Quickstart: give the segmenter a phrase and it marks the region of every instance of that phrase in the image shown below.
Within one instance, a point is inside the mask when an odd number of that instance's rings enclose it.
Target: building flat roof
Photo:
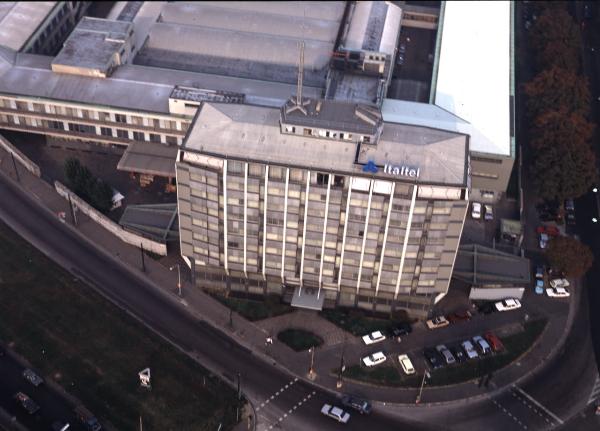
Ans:
[[[326,140],[280,133],[279,121],[281,112],[277,109],[244,105],[205,103],[200,110],[184,144],[184,149],[221,157],[251,160],[262,162],[365,176],[361,165],[355,163],[357,143]],[[466,185],[467,143],[466,136],[450,132],[419,127],[393,124],[385,124],[378,145],[362,145],[358,163],[366,163],[368,158],[381,167],[386,163],[396,165],[409,164],[420,169],[419,183]],[[380,170],[373,177],[390,180],[397,179]]]
[[[143,142],[136,142],[130,144],[117,165],[118,170],[155,175],[166,177],[175,177],[175,161],[178,150],[178,146],[175,145],[171,146],[159,143]]]
[[[33,2],[18,2],[4,1],[0,3],[0,45],[13,49],[17,51],[21,50],[26,43],[56,5],[57,1]]]
[[[434,103],[470,123],[480,136],[471,140],[471,151],[511,156],[511,82],[511,2],[502,0],[469,2],[452,1],[444,2],[443,25],[435,91]]]
[[[376,1],[361,1],[356,3],[354,11],[351,16],[347,35],[344,41],[344,48],[352,50],[361,50],[378,52],[382,52],[390,55],[394,55],[401,23],[402,10],[397,6],[390,2]]]

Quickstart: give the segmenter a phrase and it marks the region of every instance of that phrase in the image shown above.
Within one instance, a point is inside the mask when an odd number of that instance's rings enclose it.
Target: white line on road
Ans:
[[[294,411],[313,396],[317,393],[314,391],[311,393],[306,397],[294,405],[288,412],[289,413],[285,413],[280,417],[278,418],[276,423],[276,425],[278,421],[280,424],[284,419],[291,415]],[[270,425],[268,429],[270,430],[273,429],[274,425]]]
[[[589,405],[596,401],[596,400],[600,394],[600,377],[597,377],[593,388],[589,398],[588,401],[587,405]]]
[[[524,396],[530,401],[552,418],[560,424],[564,424],[564,421],[545,407],[532,397],[520,388],[515,385],[513,385],[513,389],[517,391]]]
[[[525,430],[527,430],[527,426],[524,424],[517,418],[513,415],[503,406],[493,399],[491,399],[492,402],[507,415],[516,422]]]
[[[286,384],[285,386],[280,389],[273,395],[272,395],[264,402],[258,407],[256,409],[257,412],[266,405],[270,402],[276,397],[278,396],[291,386],[298,381],[298,378],[295,378],[295,379]]]

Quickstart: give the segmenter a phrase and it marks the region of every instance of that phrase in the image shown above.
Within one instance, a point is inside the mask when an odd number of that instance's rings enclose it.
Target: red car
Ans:
[[[537,234],[541,234],[545,233],[550,236],[559,236],[560,232],[556,226],[538,226],[536,229]]]
[[[500,352],[504,350],[504,347],[501,341],[496,335],[491,332],[485,332],[484,337],[488,342],[492,348],[494,352]]]
[[[464,310],[462,311],[456,312],[451,314],[447,316],[448,321],[452,322],[450,323],[455,323],[463,321],[467,321],[471,319],[472,315],[469,310]]]

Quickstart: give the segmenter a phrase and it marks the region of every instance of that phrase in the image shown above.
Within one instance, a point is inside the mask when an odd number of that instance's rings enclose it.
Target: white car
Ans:
[[[469,359],[477,358],[478,354],[473,345],[469,340],[462,342],[461,344]]]
[[[554,279],[549,282],[551,283],[549,283],[552,288],[556,288],[560,287],[565,288],[570,286],[570,284],[568,280],[563,278],[564,279]]]
[[[379,331],[375,331],[370,334],[363,336],[362,339],[366,345],[369,345],[377,343],[385,340],[387,338]]]
[[[321,413],[342,423],[347,423],[350,418],[350,414],[338,407],[327,404],[324,404],[321,410]]]
[[[549,238],[548,234],[544,233],[541,233],[539,239],[539,247],[542,249],[546,249],[549,239]]]
[[[508,311],[520,308],[521,304],[519,300],[517,299],[506,299],[495,303],[495,306],[498,311]]]
[[[363,358],[362,359],[362,360],[366,367],[371,367],[382,363],[385,362],[386,358],[385,354],[383,352],[379,351]]]
[[[481,203],[475,202],[473,202],[472,205],[472,210],[471,215],[473,219],[480,219],[481,217],[481,211],[482,207]]]
[[[492,205],[484,205],[484,211],[485,209],[484,215],[484,219],[487,220],[493,220],[493,209]]]
[[[398,356],[398,360],[405,374],[410,375],[415,373],[415,369],[410,359],[407,354],[403,354]]]
[[[556,297],[561,298],[570,296],[570,293],[563,287],[555,287],[553,288],[548,288],[547,287],[546,292],[549,297]]]
[[[444,327],[449,325],[449,321],[443,316],[439,316],[434,318],[427,321],[426,324],[429,329],[434,329]]]

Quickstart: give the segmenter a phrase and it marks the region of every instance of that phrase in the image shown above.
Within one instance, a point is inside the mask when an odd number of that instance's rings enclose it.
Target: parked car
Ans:
[[[40,408],[31,398],[22,392],[17,392],[14,396],[15,401],[24,409],[31,415],[35,414]]]
[[[344,395],[341,400],[342,404],[346,407],[352,408],[357,411],[361,414],[370,414],[372,411],[372,406],[368,401],[358,397],[351,395]]]
[[[568,199],[566,200],[565,201],[565,210],[568,211],[575,211],[574,200],[572,199]]]
[[[481,313],[486,314],[490,314],[496,311],[496,309],[494,303],[490,302],[484,302],[478,306],[478,311]]]
[[[542,279],[536,279],[535,286],[535,293],[538,294],[543,294],[545,286],[544,280]]]
[[[545,267],[541,265],[537,265],[539,266],[536,266],[535,277],[537,279],[543,279],[546,271]]]
[[[519,300],[515,298],[511,298],[513,299],[506,299],[495,303],[495,306],[498,311],[508,311],[520,308],[521,304]]]
[[[406,322],[402,322],[397,326],[391,329],[389,333],[394,338],[410,334],[412,331],[412,327],[410,323]]]
[[[566,223],[566,224],[570,226],[574,226],[576,225],[576,221],[575,214],[572,212],[567,212],[565,217]]]
[[[371,367],[382,363],[385,362],[386,358],[385,354],[381,351],[374,353],[363,358],[362,359],[363,363],[368,367]]]
[[[379,331],[375,331],[370,334],[368,334],[362,337],[362,339],[366,345],[369,345],[377,343],[385,340],[387,338]]]
[[[30,369],[25,369],[22,374],[24,378],[37,388],[40,384],[41,384],[45,381],[32,370]]]
[[[449,325],[449,321],[443,316],[439,316],[434,318],[427,321],[426,324],[429,329],[432,329],[441,328]]]
[[[465,340],[461,345],[465,352],[469,360],[470,359],[477,358],[478,354],[473,345],[469,340]]]
[[[451,314],[447,316],[447,320],[452,323],[455,323],[463,321],[467,321],[471,319],[472,315],[470,311],[465,309],[466,310],[459,311]]]
[[[504,348],[503,344],[499,338],[493,333],[489,331],[484,334],[484,338],[487,340],[494,352],[500,352],[504,350]]]
[[[467,358],[463,349],[463,348],[460,345],[456,346],[450,347],[450,350],[455,358],[457,362],[461,363],[465,361]]]
[[[403,43],[399,45],[399,49],[398,51],[403,54],[404,52],[405,54],[406,49],[406,45]]]
[[[556,226],[552,225],[547,225],[549,226],[538,226],[535,231],[539,234],[545,233],[549,236],[558,236],[560,235],[560,231]]]
[[[481,355],[486,355],[492,352],[490,345],[488,343],[483,337],[479,336],[476,336],[472,338],[474,343]]]
[[[410,375],[415,373],[415,369],[410,359],[407,354],[402,354],[398,356],[398,360],[405,374]]]
[[[436,346],[436,350],[442,355],[447,365],[455,364],[456,360],[450,351],[444,344]]]
[[[482,207],[481,203],[475,202],[473,202],[472,205],[472,210],[471,215],[473,219],[480,219],[481,217],[481,211]]]
[[[546,249],[549,239],[549,238],[548,234],[544,233],[541,233],[539,236],[539,245],[540,249]]]
[[[404,57],[402,53],[398,53],[398,54],[396,58],[396,63],[399,65],[403,65],[404,63]]]
[[[492,205],[484,205],[485,212],[484,213],[484,219],[487,220],[493,220],[493,209]]]
[[[568,280],[564,278],[560,278],[562,279],[554,279],[550,281],[550,287],[554,288],[561,287],[565,288],[570,286],[570,284]]]
[[[54,421],[51,427],[52,429],[52,431],[66,431],[70,429],[70,424],[65,422],[59,421]]]
[[[425,348],[423,352],[424,354],[425,359],[432,369],[437,369],[442,367],[443,365],[443,361],[444,361],[441,354],[435,349],[431,348]]]
[[[77,418],[87,431],[101,431],[102,427],[95,416],[83,406],[77,406],[74,410],[75,415]]]
[[[570,295],[566,288],[562,287],[552,287],[554,288],[550,288],[546,289],[546,292],[549,297],[556,297],[560,298],[569,297]]]
[[[342,423],[347,423],[350,418],[350,414],[347,412],[336,406],[333,406],[328,404],[324,404],[321,410],[321,413]]]

